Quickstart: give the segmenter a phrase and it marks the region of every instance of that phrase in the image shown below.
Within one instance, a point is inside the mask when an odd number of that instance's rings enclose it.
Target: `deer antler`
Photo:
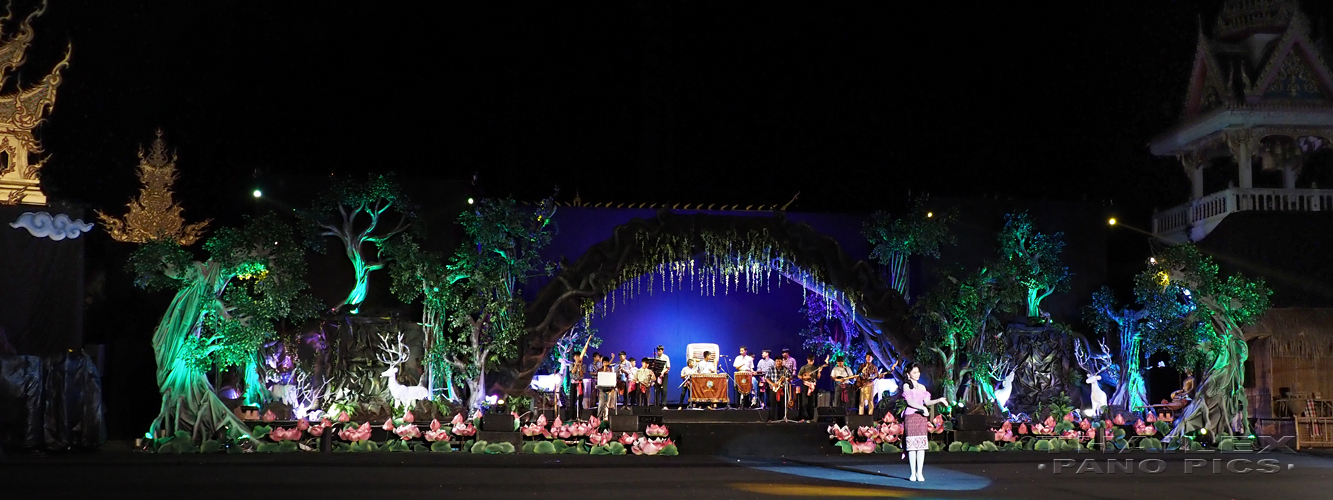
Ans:
[[[390,355],[384,356],[377,354],[377,359],[386,364],[392,366],[396,366],[408,360],[409,356],[408,348],[403,341],[403,334],[399,333],[397,337],[397,346],[392,346],[389,341],[390,335],[386,334],[381,335],[381,345],[378,347]]]

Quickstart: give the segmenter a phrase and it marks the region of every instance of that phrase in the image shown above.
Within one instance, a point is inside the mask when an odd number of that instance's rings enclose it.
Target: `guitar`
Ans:
[[[823,364],[813,370],[813,375],[802,376],[800,377],[807,389],[807,393],[811,393],[815,388],[815,386],[820,376],[822,369],[828,366],[829,356],[827,356]]]

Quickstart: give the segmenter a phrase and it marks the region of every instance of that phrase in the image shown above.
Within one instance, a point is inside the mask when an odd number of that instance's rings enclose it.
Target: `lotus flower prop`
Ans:
[[[1121,426],[1125,425],[1125,422],[1122,414],[1117,414],[1112,421],[1113,421],[1114,425]]]
[[[310,428],[310,422],[305,418],[300,418],[297,423],[296,428],[301,431],[304,431]]]
[[[862,442],[851,442],[853,453],[868,454],[874,453],[876,447],[874,441],[866,441]]]
[[[395,428],[393,432],[401,439],[405,441],[421,437],[421,433],[419,429],[416,425],[405,425]]]
[[[337,417],[337,421],[341,423],[348,423],[350,420],[350,416],[348,413],[344,412],[340,412],[339,416]]]
[[[1020,435],[1025,435],[1029,434],[1029,430],[1027,425],[1024,423],[1020,425],[1018,431],[1019,436]]]
[[[669,442],[665,440],[660,440],[641,438],[632,445],[631,450],[635,455],[657,455]]]
[[[415,420],[414,416],[411,411],[407,411],[403,419],[402,418],[403,422],[408,423],[410,424],[415,422]]]
[[[581,423],[575,423],[567,426],[570,432],[571,436],[576,437],[588,436],[596,429],[589,424],[590,423],[585,422]]]
[[[627,446],[631,446],[641,438],[636,433],[624,433],[619,440],[620,444]]]
[[[449,432],[441,429],[441,424],[437,419],[433,419],[429,430],[424,433],[424,437],[428,442],[447,441],[450,439]]]
[[[1091,421],[1087,420],[1084,420],[1079,423],[1079,429],[1085,431],[1090,430],[1092,426]]]
[[[273,429],[268,435],[270,439],[276,442],[289,441],[297,441],[301,439],[303,432],[295,428],[290,428],[290,429],[278,427]]]
[[[391,432],[395,430],[395,427],[391,418],[390,419],[386,419],[385,423],[382,425],[382,429],[386,431]]]
[[[1084,431],[1085,438],[1088,440],[1096,440],[1096,430],[1089,428]]]
[[[662,437],[660,438],[668,437],[669,433],[668,428],[663,425],[650,424],[645,431],[645,435],[649,437]]]
[[[930,433],[942,433],[944,430],[944,421],[942,415],[938,414],[929,422],[928,428]]]
[[[591,416],[586,424],[594,430],[600,427],[601,423],[600,419],[595,416]]]
[[[475,411],[473,416],[471,420],[479,420],[483,418],[483,414],[482,413],[479,409]]]
[[[896,418],[894,417],[893,413],[890,412],[885,414],[884,418],[882,420],[884,423],[891,424],[896,422]]]
[[[1155,415],[1151,412],[1146,412],[1145,415],[1145,419],[1146,423],[1150,424],[1155,423],[1157,419],[1156,419]]]
[[[266,410],[264,414],[263,414],[261,418],[263,422],[272,422],[276,420],[276,415],[270,410]]]
[[[535,424],[540,427],[546,427],[548,423],[544,414],[540,415],[539,415],[538,419],[537,419]]]
[[[1151,436],[1157,433],[1155,426],[1146,425],[1143,420],[1137,420],[1134,426],[1135,434],[1142,436]]]
[[[369,422],[365,422],[359,427],[353,427],[349,426],[345,428],[339,433],[339,437],[345,441],[354,442],[359,442],[368,440],[371,435],[371,428]]]
[[[589,442],[595,446],[604,446],[608,444],[612,441],[612,433],[609,431],[595,432],[589,435]]]
[[[526,437],[534,437],[545,434],[549,436],[549,432],[545,428],[534,423],[521,427],[520,432]]]
[[[325,430],[329,428],[333,424],[326,417],[325,419],[321,419],[320,423],[313,425],[309,427],[308,432],[311,436],[316,437],[321,437]]]
[[[1066,414],[1061,418],[1066,422],[1074,422],[1075,418],[1075,416],[1072,412],[1070,414]]]
[[[450,431],[457,436],[466,437],[474,436],[477,431],[475,427],[472,423],[468,422],[460,425],[454,425]]]
[[[834,424],[828,428],[830,438],[836,441],[851,441],[854,436],[853,432],[846,426],[839,427],[838,425]]]

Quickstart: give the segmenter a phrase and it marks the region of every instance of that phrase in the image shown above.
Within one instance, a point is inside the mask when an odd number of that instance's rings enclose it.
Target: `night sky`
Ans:
[[[903,207],[909,192],[975,199],[1085,200],[1105,206],[1126,223],[1147,229],[1152,211],[1187,201],[1190,185],[1175,159],[1151,157],[1146,143],[1177,121],[1183,101],[1201,16],[1210,30],[1222,1],[1068,2],[1048,6],[1039,2],[869,2],[799,6],[726,2],[615,2],[600,4],[434,2],[427,6],[373,7],[374,2],[53,1],[34,25],[37,34],[26,63],[4,88],[40,80],[73,44],[72,60],[53,111],[36,133],[51,157],[42,173],[44,190],[62,203],[119,214],[138,189],[135,152],[160,128],[180,156],[177,192],[188,219],[234,225],[243,214],[297,206],[331,174],[397,171],[442,207],[478,174],[473,194],[537,200],[559,186],[562,200],[663,203],[782,204],[801,192],[790,211],[859,212]],[[89,280],[88,342],[111,344],[112,359],[143,361],[139,374],[107,382],[108,399],[141,392],[152,377],[145,337],[170,297],[131,290],[121,263],[131,249],[93,233],[88,240]],[[1147,236],[1119,228],[1111,232],[1110,271],[1138,269],[1149,248]],[[1316,26],[1333,8],[1306,2]],[[21,17],[39,3],[23,0],[14,6]],[[249,193],[258,187],[267,195],[257,202]]]

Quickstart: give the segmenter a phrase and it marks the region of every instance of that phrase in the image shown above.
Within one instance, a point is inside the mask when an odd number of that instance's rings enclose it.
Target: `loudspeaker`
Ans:
[[[824,406],[816,408],[815,421],[820,422],[825,422],[836,423],[845,413],[844,409],[839,407],[830,407]]]
[[[489,444],[493,444],[503,442],[508,442],[513,445],[518,449],[522,449],[522,437],[520,433],[516,432],[491,432],[479,430],[476,434],[476,440],[481,441],[485,441]]]
[[[609,429],[613,432],[638,432],[640,429],[640,417],[632,414],[625,414],[623,415],[611,415],[609,418]]]
[[[958,419],[958,425],[957,430],[962,431],[989,431],[988,425],[989,415],[961,415],[957,417]]]
[[[662,408],[655,406],[633,406],[633,415],[662,416]]]
[[[954,431],[954,441],[958,441],[966,443],[970,445],[979,445],[983,443],[994,439],[994,433],[989,431]]]
[[[487,414],[482,416],[481,429],[478,431],[503,432],[515,432],[515,423],[513,415],[509,414]]]
[[[864,415],[848,414],[845,419],[846,425],[849,429],[854,431],[860,427],[869,427],[875,425],[874,415]]]
[[[825,391],[821,390],[816,392],[816,403],[818,407],[832,407],[832,393],[829,391]]]

